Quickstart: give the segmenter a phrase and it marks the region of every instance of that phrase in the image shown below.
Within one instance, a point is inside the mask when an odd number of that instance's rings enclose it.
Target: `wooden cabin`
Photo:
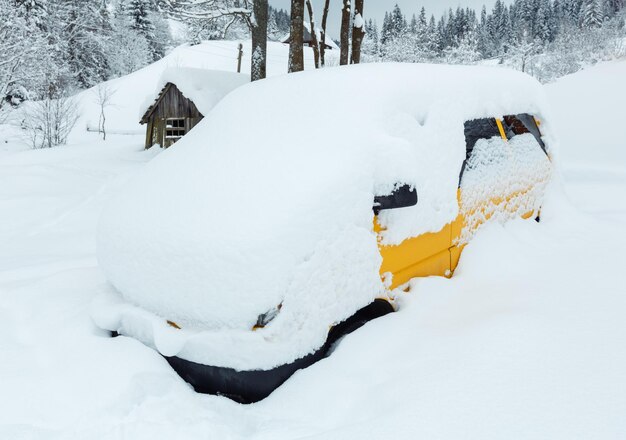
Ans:
[[[147,149],[155,145],[159,145],[164,148],[168,148],[188,132],[203,119],[204,115],[199,111],[194,102],[184,96],[175,84],[168,82],[163,88],[152,105],[148,109],[140,121],[141,124],[147,124],[145,147]]]

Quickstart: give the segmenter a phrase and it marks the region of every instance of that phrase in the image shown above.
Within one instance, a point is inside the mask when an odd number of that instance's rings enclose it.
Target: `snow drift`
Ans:
[[[156,97],[162,86],[161,79],[165,72],[171,69],[189,68],[210,71],[221,71],[235,73],[237,69],[238,44],[243,43],[242,72],[250,72],[251,54],[251,41],[234,41],[214,40],[195,45],[184,44],[176,48],[160,60],[128,75],[105,82],[101,86],[107,88],[112,94],[110,106],[106,108],[107,118],[107,131],[113,134],[138,134],[145,133],[145,127],[141,127],[139,121],[141,116]],[[75,142],[80,141],[86,128],[92,131],[97,130],[100,113],[100,108],[97,102],[97,87],[78,93],[81,110],[81,118],[74,130],[71,141]],[[278,42],[268,42],[267,49],[268,55],[267,76],[283,75],[287,73],[289,46]],[[312,48],[304,47],[305,69],[314,69]],[[328,51],[327,58],[337,56],[334,52]]]
[[[97,258],[107,277],[120,293],[101,297],[93,315],[100,326],[134,336],[164,353],[197,362],[240,369],[270,368],[305,355],[323,344],[329,327],[386,292],[377,272],[380,264],[376,235],[372,231],[372,203],[374,196],[389,193],[398,182],[415,186],[420,202],[414,207],[381,213],[380,221],[387,229],[381,239],[391,245],[425,232],[437,231],[458,215],[457,192],[459,174],[465,155],[463,123],[471,119],[521,113],[546,116],[546,106],[541,85],[527,75],[498,68],[388,64],[352,66],[274,78],[241,87],[229,94],[193,131],[151,162],[105,210],[100,220]],[[277,318],[261,331],[250,331],[259,315],[282,305]],[[175,321],[183,330],[168,327],[166,320]]]

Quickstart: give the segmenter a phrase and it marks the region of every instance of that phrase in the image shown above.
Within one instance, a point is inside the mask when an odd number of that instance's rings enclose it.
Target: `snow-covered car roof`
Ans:
[[[342,320],[386,291],[378,273],[381,261],[376,235],[372,230],[374,196],[389,193],[398,182],[413,185],[420,196],[417,206],[380,213],[379,220],[387,229],[382,238],[389,245],[429,231],[437,231],[456,217],[459,173],[465,156],[464,122],[471,119],[521,113],[545,116],[545,100],[541,84],[525,74],[501,68],[403,64],[370,64],[306,72],[268,79],[240,87],[225,97],[203,121],[172,148],[157,156],[104,210],[99,226],[98,255],[101,268],[120,294],[107,313],[106,327],[126,326],[125,331],[160,349],[193,361],[240,368],[269,368],[305,355],[323,344],[329,326]],[[282,304],[279,316],[261,331],[250,331],[258,316]],[[159,341],[174,331],[176,342],[167,349]],[[176,321],[184,330],[169,329],[164,320]],[[143,328],[129,317],[140,315],[149,328]]]

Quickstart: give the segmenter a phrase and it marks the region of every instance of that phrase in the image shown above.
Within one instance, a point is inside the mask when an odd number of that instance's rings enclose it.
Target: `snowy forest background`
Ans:
[[[0,0],[0,50],[3,55],[0,64],[0,115],[28,100],[55,99],[132,72],[163,57],[169,50],[181,43],[197,43],[204,39],[249,39],[249,23],[235,15],[222,16],[218,10],[186,13],[179,6],[193,4],[193,0]],[[489,62],[509,66],[529,73],[545,83],[599,61],[625,56],[625,0],[515,0],[510,6],[499,0],[491,10],[451,9],[441,17],[429,16],[424,8],[406,15],[397,5],[387,13],[382,24],[365,17],[366,35],[362,45],[363,62],[391,61],[469,64]],[[275,41],[289,32],[290,20],[288,11],[269,8],[268,38]],[[203,2],[205,9],[220,2]],[[224,0],[236,5],[239,0]]]

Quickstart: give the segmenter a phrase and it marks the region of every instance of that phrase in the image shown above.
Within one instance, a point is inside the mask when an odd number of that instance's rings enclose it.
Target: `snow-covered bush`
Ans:
[[[79,118],[79,110],[77,101],[70,97],[60,97],[56,99],[45,99],[40,101],[30,102],[24,110],[23,125],[29,136],[32,148],[51,148],[56,146],[65,144],[70,133]]]

